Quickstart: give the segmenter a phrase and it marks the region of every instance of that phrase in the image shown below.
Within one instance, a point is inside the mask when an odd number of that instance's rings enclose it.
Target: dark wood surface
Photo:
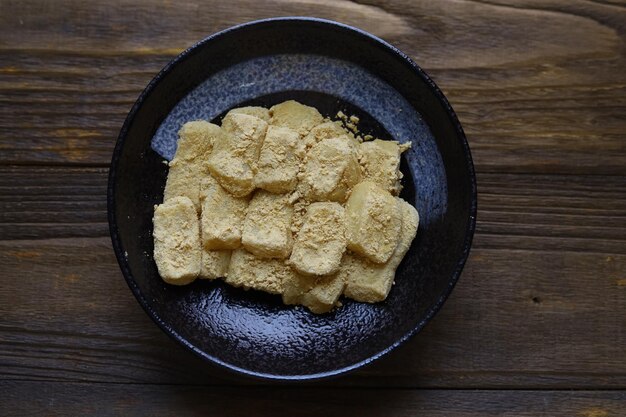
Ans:
[[[617,0],[361,1],[236,1],[232,2],[92,1],[0,1],[0,374],[0,415],[282,415],[567,416],[600,417],[626,416],[626,2]],[[162,333],[142,311],[123,280],[111,248],[106,217],[107,168],[118,131],[135,98],[156,72],[180,51],[212,32],[252,19],[281,15],[312,15],[334,19],[366,29],[405,50],[436,80],[459,115],[473,150],[479,185],[479,214],[474,246],[461,280],[441,312],[417,337],[384,359],[350,375],[325,382],[294,385],[242,381],[201,362]]]

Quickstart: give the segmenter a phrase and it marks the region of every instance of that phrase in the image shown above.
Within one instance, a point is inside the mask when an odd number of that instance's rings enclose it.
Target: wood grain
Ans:
[[[626,196],[625,177],[495,174],[483,173],[478,176],[480,214],[473,251],[461,282],[436,320],[415,340],[390,357],[339,384],[392,385],[407,387],[583,387],[626,387],[626,357],[624,352],[626,315],[614,314],[626,305]],[[106,221],[106,168],[89,168],[0,166],[0,256],[7,282],[0,291],[1,338],[0,353],[2,374],[17,379],[42,379],[84,381],[186,383],[211,382],[217,374],[168,339],[143,314],[124,283],[111,250]],[[521,330],[513,323],[524,323]],[[77,360],[85,362],[77,369]]]
[[[353,379],[340,380],[339,384],[354,383],[411,387],[504,387],[508,388],[575,387],[583,388],[596,387],[626,388],[626,332],[626,315],[616,314],[626,303],[626,288],[623,284],[626,255],[524,250],[474,249],[463,276],[449,301],[433,322],[418,337],[383,361],[358,373]],[[197,359],[170,340],[143,313],[125,284],[111,250],[109,238],[0,241],[0,264],[4,266],[5,281],[0,291],[0,315],[3,319],[0,329],[0,372],[5,378],[68,381],[92,381],[158,383],[211,383],[214,374]]]
[[[505,2],[451,1],[439,2],[379,1],[363,4],[347,1],[323,2],[250,2],[181,5],[154,1],[129,2],[117,0],[104,5],[73,1],[65,8],[41,7],[40,2],[3,2],[0,31],[0,162],[6,164],[108,164],[117,132],[136,97],[151,78],[176,53],[218,29],[255,18],[295,14],[313,14],[353,24],[385,38],[410,54],[437,80],[458,112],[470,140],[478,172],[490,172],[626,174],[626,147],[622,120],[626,103],[626,84],[624,36],[626,29],[626,8],[586,1],[528,1],[509,4]]]
[[[590,251],[621,254],[626,253],[626,177],[616,176],[538,175],[479,173],[479,218],[476,231],[480,237],[473,245],[478,248],[511,249]],[[0,239],[22,239],[108,236],[105,196],[108,170],[104,168],[0,166]]]
[[[24,239],[58,237],[75,237],[108,236],[106,192],[108,172],[107,168],[63,168],[20,166],[0,166],[0,239]]]
[[[156,0],[64,1],[0,0],[0,371],[1,415],[104,415],[241,414],[294,415],[562,416],[603,417],[626,415],[626,112],[626,3],[622,0],[385,0],[209,1],[173,2]],[[111,248],[106,217],[107,169],[116,137],[128,111],[145,85],[175,55],[212,32],[253,19],[289,15],[312,15],[341,21],[378,35],[408,53],[435,79],[457,111],[471,145],[478,176],[479,216],[472,253],[459,284],[439,315],[415,338],[385,358],[349,376],[322,383],[288,386],[233,379],[231,375],[204,363],[165,336],[142,311],[123,280]]]
[[[293,416],[296,409],[299,416],[343,416],[347,415],[370,416],[408,416],[423,415],[435,417],[531,416],[572,417],[616,417],[624,414],[625,392],[605,391],[590,392],[580,391],[490,391],[390,390],[315,388],[298,389],[288,388],[242,388],[187,386],[96,384],[56,384],[37,382],[0,383],[0,401],[7,406],[2,414],[13,417],[45,414],[49,416],[84,415],[97,416],[137,415],[168,416],[180,414],[196,416],[212,415],[229,416],[247,415],[252,409],[256,415],[279,416]],[[31,398],[27,403],[21,400],[26,397]]]

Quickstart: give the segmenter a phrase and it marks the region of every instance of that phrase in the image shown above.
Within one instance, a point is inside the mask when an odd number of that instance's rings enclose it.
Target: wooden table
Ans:
[[[0,415],[159,415],[385,416],[396,415],[451,416],[566,416],[599,417],[626,416],[626,2],[620,0],[594,1],[573,0],[399,1],[373,0],[269,1],[245,0],[208,4],[150,0],[80,1],[0,1]],[[479,184],[479,217],[473,249],[460,282],[441,312],[416,338],[374,365],[339,379],[302,385],[277,385],[237,380],[208,366],[168,338],[148,319],[126,286],[113,254],[107,227],[105,196],[108,164],[119,129],[134,100],[155,73],[184,48],[211,33],[237,23],[279,15],[312,15],[339,20],[376,34],[407,52],[437,81],[457,111],[472,147]]]

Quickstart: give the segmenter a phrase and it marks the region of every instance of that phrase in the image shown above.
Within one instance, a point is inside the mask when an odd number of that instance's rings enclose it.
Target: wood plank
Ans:
[[[66,10],[60,10],[52,5],[41,7],[36,1],[10,2],[5,6],[8,12],[0,22],[4,50],[63,51],[88,54],[98,51],[109,53],[143,54],[176,53],[211,33],[236,24],[256,19],[280,16],[310,15],[343,21],[386,38],[400,40],[411,54],[423,56],[434,68],[461,68],[508,64],[512,62],[541,61],[546,56],[559,59],[575,56],[611,56],[620,41],[612,26],[622,24],[623,10],[607,5],[584,2],[526,2],[526,6],[500,4],[496,1],[445,1],[434,4],[425,0],[378,1],[368,4],[348,1],[292,2],[271,1],[260,4],[251,0],[241,0],[227,4],[203,6],[197,4],[181,5],[150,0],[135,1],[117,0],[101,4],[86,4],[78,0],[65,1]],[[51,27],[57,36],[49,36]],[[589,38],[589,32],[598,35]],[[570,31],[574,25],[579,30]]]
[[[477,233],[480,237],[474,247],[492,248],[563,250],[588,252],[588,251],[626,254],[626,177],[616,177],[552,175],[522,175],[478,174],[478,212]]]
[[[0,167],[0,239],[26,239],[52,237],[73,237],[108,236],[106,193],[108,170],[104,168],[61,168],[39,167]]]
[[[55,384],[38,382],[0,383],[0,401],[5,404],[4,415],[13,417],[44,414],[49,416],[88,415],[94,416],[127,415],[169,416],[178,414],[234,416],[248,415],[252,409],[255,414],[278,416],[317,416],[322,414],[329,417],[351,415],[366,416],[413,416],[417,415],[466,417],[489,416],[613,417],[622,415],[626,410],[626,391],[539,391],[389,390],[317,388],[296,389],[292,387],[243,388],[184,386],[106,384]]]
[[[252,20],[280,16],[313,15],[324,18],[338,18],[354,24],[359,23],[367,30],[375,30],[382,35],[406,35],[412,33],[410,26],[402,17],[386,11],[377,5],[360,4],[349,1],[289,2],[271,1],[263,4],[250,0],[240,0],[235,3],[202,5],[197,3],[183,4],[165,3],[152,0],[133,1],[119,0],[103,3],[86,4],[78,0],[64,1],[65,10],[59,10],[50,2],[47,7],[41,7],[35,2],[8,2],[6,9],[11,13],[6,13],[0,22],[0,37],[4,40],[2,49],[16,48],[30,50],[58,50],[88,53],[94,50],[116,54],[120,52],[132,54],[178,53],[190,45],[212,33],[230,26]],[[56,37],[49,36],[49,28],[56,28]],[[19,19],[11,19],[10,15],[19,16]]]
[[[626,254],[611,254],[475,248],[472,253],[463,275],[451,298],[433,322],[419,335],[387,358],[347,378],[337,380],[334,384],[437,388],[626,388],[626,309]],[[216,372],[169,339],[152,323],[136,302],[121,276],[108,237],[4,241],[0,242],[0,263],[3,267],[4,282],[0,289],[0,379],[181,384],[224,383],[225,374]]]
[[[626,3],[622,0],[379,0],[265,1],[239,0],[211,4],[132,0],[50,2],[0,0],[0,267],[0,402],[3,415],[170,415],[181,412],[196,415],[296,415],[561,416],[605,417],[626,415],[626,182]],[[239,22],[280,15],[316,15],[355,25],[386,39],[413,57],[440,85],[456,110],[469,138],[478,174],[479,216],[473,249],[461,281],[440,313],[419,335],[387,357],[348,376],[329,381],[292,386],[238,379],[201,361],[164,335],[143,312],[124,282],[110,247],[105,202],[108,165],[115,140],[128,110],[149,80],[175,55],[204,36]]]
[[[625,353],[620,348],[624,341],[626,288],[623,273],[626,268],[626,179],[622,177],[498,174],[479,174],[479,221],[472,254],[460,283],[446,307],[424,333],[386,359],[346,379],[339,380],[338,384],[434,387],[626,387]],[[5,378],[83,381],[188,383],[222,381],[228,376],[204,365],[164,336],[140,309],[124,283],[111,251],[106,221],[106,168],[89,168],[0,166],[0,257],[6,283],[0,290],[0,313],[4,319],[0,328],[0,372]],[[510,323],[524,323],[523,332],[510,328]]]
[[[261,4],[247,0],[210,7],[169,4],[149,0],[134,2],[115,0],[105,6],[73,1],[66,8],[42,7],[40,1],[4,2],[5,13],[0,17],[0,129],[0,164],[107,164],[124,117],[142,88],[173,55],[211,32],[245,20],[278,15],[311,13],[356,25],[390,41],[414,57],[436,79],[456,109],[469,137],[478,172],[586,173],[626,175],[625,119],[626,59],[625,55],[626,9],[609,4],[581,1],[528,1],[512,4],[502,0],[486,2],[470,1],[378,1],[367,5],[346,1],[314,3],[272,1]]]
[[[478,177],[479,191],[479,210],[475,248],[545,249],[550,250],[589,251],[591,244],[595,252],[612,253],[626,253],[626,177],[610,176],[531,175],[480,173]],[[107,179],[107,170],[103,168],[83,168],[0,166],[0,240],[23,239],[108,236],[105,199]]]

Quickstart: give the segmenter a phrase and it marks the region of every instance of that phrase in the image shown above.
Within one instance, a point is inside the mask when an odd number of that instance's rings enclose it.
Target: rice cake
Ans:
[[[257,190],[249,204],[243,227],[242,238],[242,244],[249,251],[260,258],[287,258],[291,252],[293,243],[292,239],[291,224],[293,208],[289,201],[289,196],[285,194],[275,194],[262,190]]]
[[[319,314],[328,312],[337,305],[339,299],[345,286],[343,279],[337,274],[322,277],[310,276],[305,276],[294,272],[285,282],[282,297],[284,303],[290,305],[298,304],[306,307],[314,313]]]
[[[358,162],[356,147],[347,136],[326,139],[313,145],[307,154],[304,170],[301,180],[302,184],[301,188],[305,197],[311,201],[334,201],[343,203],[354,185],[361,181],[361,168]]]
[[[248,204],[248,199],[245,197],[235,197],[228,193],[211,175],[207,175],[203,181],[201,187],[202,212],[201,213],[201,233],[203,246],[208,250],[216,250],[235,249],[241,246],[242,228],[245,217]]]
[[[346,204],[346,234],[348,241],[348,248],[376,263],[384,263],[389,259],[398,243],[402,220],[398,202],[391,194],[374,183],[369,181],[364,181],[355,186]]]
[[[375,140],[362,143],[359,150],[360,154],[360,161],[363,167],[364,180],[372,181],[388,191],[393,195],[398,195],[402,189],[400,181],[402,177],[400,170],[400,160],[402,149],[399,143],[395,141],[386,141],[375,139]]]
[[[215,142],[213,151],[208,160],[208,169],[224,189],[237,198],[246,196],[254,190],[254,178],[257,168],[257,163],[262,144],[267,130],[267,123],[260,118],[241,113],[231,113],[223,118],[222,129],[225,134]]]
[[[308,275],[327,275],[336,272],[339,268],[342,256],[346,248],[347,242],[345,235],[345,224],[344,209],[340,204],[332,202],[318,202],[310,205],[307,209],[303,224],[294,243],[290,261],[293,268],[300,273]]]
[[[186,196],[191,200],[199,213],[200,210],[200,200],[199,196],[201,179],[208,174],[208,166],[207,161],[214,147],[215,142],[219,140],[223,134],[220,127],[205,121],[193,121],[184,124],[179,131],[179,138],[175,155],[169,165],[169,170],[164,193],[165,201],[177,196]]]
[[[296,131],[301,136],[307,135],[312,128],[320,124],[324,120],[319,111],[313,107],[307,106],[293,100],[289,100],[271,107],[269,111],[271,116],[270,124],[277,126],[281,126],[290,128]]]
[[[261,149],[257,167],[257,172],[254,179],[256,187],[275,193],[286,193],[294,190],[297,183],[297,177],[301,160],[304,155],[304,145],[296,131],[287,127],[269,126]]]
[[[402,225],[398,244],[389,260],[383,264],[377,264],[361,257],[348,254],[344,256],[339,274],[345,283],[344,295],[357,301],[372,303],[383,301],[387,296],[393,284],[397,268],[409,249],[418,229],[419,216],[415,208],[404,200],[397,198],[402,217]]]
[[[273,294],[281,294],[284,290],[285,282],[289,279],[292,274],[292,270],[283,260],[275,259],[260,258],[247,251],[246,249],[240,248],[232,252],[228,272],[225,278],[225,282],[236,287],[241,287],[245,289],[253,289],[267,292]]]
[[[184,285],[193,281],[198,277],[201,267],[201,251],[199,221],[195,207],[190,199],[184,196],[176,196],[155,207],[153,219],[154,257],[159,274],[165,282],[176,285]]]

